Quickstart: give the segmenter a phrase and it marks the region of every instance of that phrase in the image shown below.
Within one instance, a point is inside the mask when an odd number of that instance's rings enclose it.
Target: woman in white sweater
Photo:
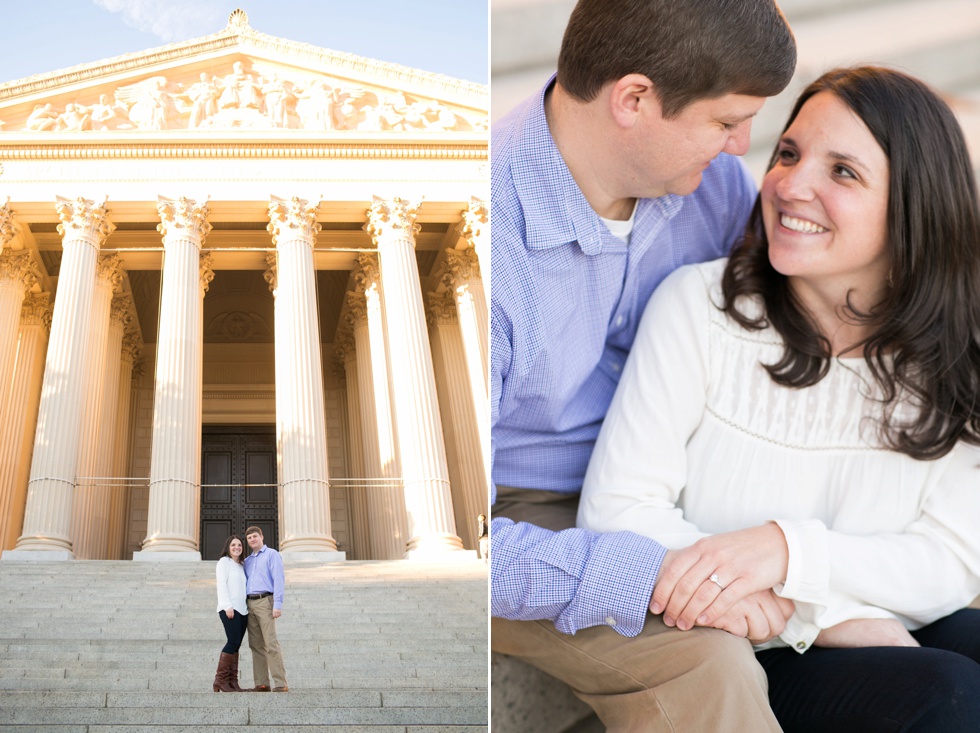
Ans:
[[[217,611],[225,631],[227,641],[221,652],[213,686],[213,692],[233,692],[242,691],[238,683],[238,672],[239,650],[247,630],[246,579],[244,568],[243,540],[238,536],[233,534],[225,542],[221,556],[216,565]]]
[[[961,131],[948,107],[922,83],[895,71],[867,67],[829,71],[803,92],[779,141],[743,240],[729,259],[678,269],[651,298],[588,468],[578,515],[579,526],[606,532],[629,530],[655,538],[667,548],[650,609],[681,630],[706,625],[750,637],[769,678],[770,702],[785,732],[975,731],[980,724],[980,610],[961,610],[980,593],[980,217],[972,167]]]

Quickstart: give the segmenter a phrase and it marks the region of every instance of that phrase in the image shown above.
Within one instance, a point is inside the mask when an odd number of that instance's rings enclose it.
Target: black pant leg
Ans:
[[[855,649],[830,649],[812,648],[801,655],[790,649],[760,651],[757,656],[768,675],[770,703],[785,733],[974,733],[980,729],[980,664],[958,653],[936,648],[874,647]]]
[[[221,652],[232,654],[237,654],[239,650],[247,628],[247,616],[235,611],[233,619],[228,619],[226,614],[223,610],[218,613],[226,634],[226,643]]]

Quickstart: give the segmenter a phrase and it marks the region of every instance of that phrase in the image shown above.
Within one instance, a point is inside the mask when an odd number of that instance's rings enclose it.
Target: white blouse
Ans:
[[[224,556],[218,560],[216,567],[217,603],[217,611],[223,611],[229,608],[233,608],[242,615],[247,615],[246,594],[246,578],[243,566],[228,557]]]
[[[961,443],[940,460],[922,461],[882,447],[876,433],[881,406],[869,397],[876,390],[864,358],[834,359],[827,376],[812,388],[792,389],[776,385],[761,365],[778,362],[784,345],[776,330],[746,331],[714,306],[722,301],[720,280],[727,260],[682,267],[661,284],[649,302],[620,383],[601,430],[584,482],[577,524],[601,532],[629,530],[654,538],[669,548],[687,547],[701,537],[776,521],[785,534],[789,552],[787,580],[775,591],[797,604],[778,645],[806,651],[820,630],[853,618],[896,618],[910,629],[920,628],[967,605],[980,593],[980,449]]]

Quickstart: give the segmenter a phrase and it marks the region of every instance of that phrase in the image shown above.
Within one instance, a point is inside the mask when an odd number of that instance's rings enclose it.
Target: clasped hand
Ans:
[[[785,580],[788,561],[788,549],[781,529],[774,522],[756,527],[707,537],[686,548],[666,552],[649,608],[653,614],[663,613],[665,624],[687,630],[697,625],[719,628],[750,639],[754,643],[761,643],[781,633],[794,609],[793,602],[776,596],[771,588]]]

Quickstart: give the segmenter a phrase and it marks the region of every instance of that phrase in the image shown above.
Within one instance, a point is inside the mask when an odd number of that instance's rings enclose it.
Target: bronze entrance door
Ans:
[[[202,449],[201,525],[200,532],[202,560],[217,560],[227,537],[235,533],[244,538],[246,527],[254,525],[262,529],[265,541],[269,547],[278,548],[278,528],[276,439],[274,426],[240,427],[205,426],[203,430]],[[245,552],[250,552],[246,543]]]

